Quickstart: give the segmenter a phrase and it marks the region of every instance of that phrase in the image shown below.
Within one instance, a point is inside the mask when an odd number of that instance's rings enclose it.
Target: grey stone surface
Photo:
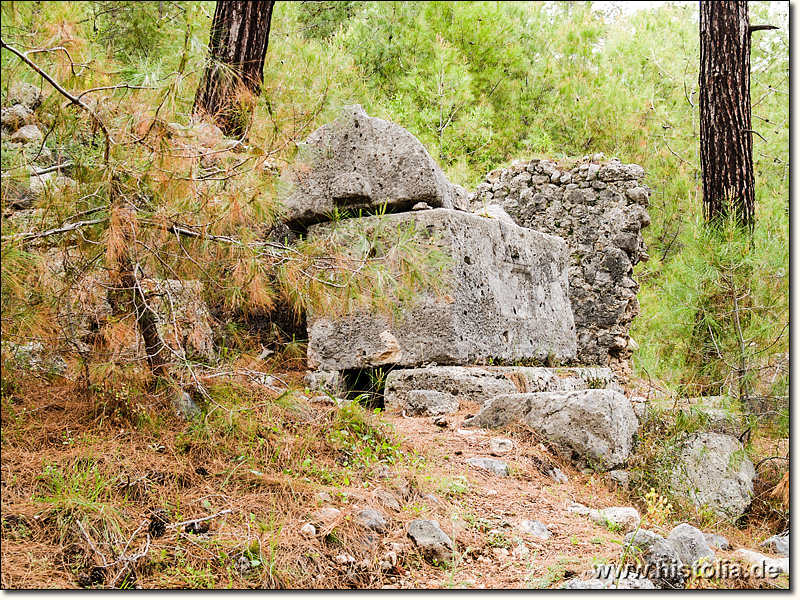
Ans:
[[[630,507],[609,507],[604,509],[592,509],[589,515],[593,521],[608,529],[613,531],[618,530],[624,533],[630,532],[636,529],[639,525],[641,518],[638,511],[634,508]]]
[[[757,552],[746,549],[740,549],[735,551],[746,561],[754,565],[758,565],[762,573],[778,573],[784,573],[789,575],[790,560],[788,557],[779,559],[772,558]]]
[[[355,517],[355,521],[367,528],[382,534],[387,531],[387,523],[383,515],[379,511],[369,508],[356,513]]]
[[[32,111],[21,104],[14,104],[16,105],[0,109],[0,125],[4,129],[11,133],[15,132],[25,125],[33,124],[35,119]]]
[[[566,245],[559,238],[454,210],[434,210],[348,220],[338,224],[335,230],[345,238],[348,231],[372,232],[379,227],[386,236],[396,236],[399,228],[413,225],[419,240],[435,244],[452,259],[449,273],[450,283],[446,295],[420,294],[413,306],[405,305],[396,319],[363,313],[335,316],[309,312],[307,316],[309,339],[308,366],[325,370],[358,369],[390,364],[408,367],[421,366],[432,361],[441,364],[477,364],[495,359],[512,361],[529,359],[567,361],[575,356],[574,325],[568,297]],[[326,224],[309,227],[309,236],[323,235],[332,225]]]
[[[789,539],[789,533],[781,536],[777,535],[772,536],[763,542],[760,547],[774,553],[789,557],[790,546]]]
[[[596,589],[601,590],[651,590],[658,589],[653,582],[648,579],[632,576],[616,579],[608,579],[594,578],[586,580],[571,579],[562,589],[569,590],[592,590]]]
[[[44,138],[44,136],[40,129],[34,124],[29,124],[23,126],[11,135],[10,141],[15,143],[26,144],[30,144],[36,142],[41,142]]]
[[[490,458],[478,457],[470,458],[465,461],[472,466],[487,470],[496,475],[501,476],[508,476],[510,473],[508,465],[502,461]]]
[[[59,175],[53,172],[42,175],[33,175],[30,179],[30,191],[37,196],[43,195],[48,189],[58,192],[70,186],[76,185],[76,182],[71,178]]]
[[[528,534],[541,539],[549,539],[552,534],[545,524],[537,520],[526,520],[519,523],[518,528],[521,533]]]
[[[183,390],[177,390],[172,397],[172,404],[174,412],[178,417],[188,420],[192,419],[202,413],[200,406],[195,401],[190,394]]]
[[[457,397],[449,393],[430,390],[410,390],[406,396],[406,414],[409,416],[435,416],[456,413],[459,408],[459,402]]]
[[[304,376],[304,383],[310,390],[315,391],[319,390],[327,392],[333,395],[342,395],[346,390],[346,386],[339,371],[318,371],[309,373]]]
[[[683,564],[678,554],[673,546],[661,536],[645,529],[639,529],[638,531],[628,533],[624,539],[623,554],[627,550],[629,560],[639,557],[645,566],[651,569],[649,578],[657,585],[664,588],[674,588],[679,589],[685,587],[685,580],[683,570]]]
[[[287,221],[307,224],[329,220],[331,213],[342,210],[357,211],[361,209],[373,210],[383,206],[406,211],[422,201],[433,207],[452,208],[456,205],[463,206],[463,191],[454,188],[420,142],[409,132],[398,125],[381,119],[368,116],[360,105],[346,106],[337,120],[322,127],[310,135],[301,147],[301,157],[286,180],[288,191],[284,203]]]
[[[571,392],[548,392],[499,395],[485,403],[478,415],[464,422],[465,427],[500,428],[518,419],[526,423],[558,447],[561,454],[578,465],[595,468],[612,469],[621,465],[630,454],[638,423],[630,403],[624,395],[610,390],[591,389]]]
[[[686,523],[681,523],[671,530],[667,537],[667,541],[671,543],[675,549],[683,563],[694,567],[699,561],[703,560],[708,564],[713,563],[716,557],[715,553],[709,546],[701,530]]]
[[[449,393],[463,400],[480,404],[493,397],[504,393],[535,392],[599,388],[621,391],[614,374],[610,368],[566,367],[555,368],[504,366],[437,366],[415,369],[394,369],[387,375],[384,391],[384,404],[387,410],[398,410],[406,406],[408,391],[423,389]]]
[[[705,533],[704,536],[705,539],[710,548],[728,551],[733,549],[727,538],[717,534],[713,534]]]
[[[514,447],[514,443],[511,439],[503,438],[491,438],[489,444],[490,452],[497,454],[505,454],[512,451]]]
[[[715,433],[700,433],[689,436],[682,445],[680,456],[671,476],[671,489],[689,499],[700,509],[709,509],[721,516],[736,519],[744,513],[753,497],[754,465],[747,456],[743,447],[737,439],[727,435]]]
[[[451,539],[440,527],[438,522],[434,520],[417,519],[410,522],[407,530],[407,534],[426,560],[435,565],[450,565],[453,560],[454,545]]]
[[[638,285],[632,276],[635,265],[648,259],[641,230],[651,222],[647,212],[649,188],[640,184],[645,172],[639,165],[627,165],[613,159],[602,165],[596,163],[598,157],[586,157],[582,163],[558,165],[548,160],[536,159],[526,162],[517,162],[505,169],[493,170],[478,187],[471,206],[475,210],[488,210],[493,204],[501,207],[517,224],[564,237],[570,249],[570,296],[574,313],[578,340],[578,359],[585,364],[613,365],[627,374],[629,358],[635,346],[629,335],[630,324],[640,311],[636,295]]]
[[[393,510],[399,512],[401,508],[398,498],[391,492],[387,490],[379,490],[374,495],[375,499],[385,507]]]
[[[2,341],[2,351],[7,352],[11,355],[14,366],[24,370],[31,370],[46,374],[63,375],[67,372],[68,366],[62,356],[53,352],[45,348],[44,344],[37,342],[31,342],[24,344],[19,344],[9,341]]]
[[[22,82],[14,82],[9,88],[6,100],[9,106],[19,104],[32,111],[36,110],[42,103],[44,98],[42,90],[34,85]]]
[[[623,488],[627,488],[630,482],[630,472],[623,470],[613,470],[609,472],[610,478],[618,485]]]
[[[340,510],[333,507],[324,507],[313,512],[310,516],[311,524],[322,525],[326,524],[337,518],[341,514]]]

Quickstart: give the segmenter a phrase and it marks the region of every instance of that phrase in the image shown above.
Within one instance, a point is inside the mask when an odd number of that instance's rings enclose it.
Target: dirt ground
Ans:
[[[530,430],[517,425],[505,431],[465,430],[460,424],[479,407],[469,404],[437,426],[431,418],[381,413],[372,420],[382,422],[403,460],[354,465],[347,478],[326,482],[306,475],[329,466],[331,471],[342,461],[308,432],[329,430],[339,408],[302,399],[303,418],[276,416],[272,399],[253,396],[254,405],[228,410],[230,424],[236,410],[251,411],[245,421],[272,451],[273,463],[238,455],[229,438],[243,435],[240,428],[202,432],[155,406],[138,408],[158,414],[159,427],[135,426],[123,419],[99,414],[71,387],[37,384],[2,399],[2,587],[6,589],[108,587],[181,588],[287,588],[506,589],[559,587],[572,578],[588,578],[593,565],[618,562],[624,532],[609,530],[565,509],[574,501],[595,508],[634,505],[643,515],[646,507],[633,504],[633,494],[617,486],[604,474],[582,473],[560,459]],[[445,568],[425,563],[406,534],[408,523],[417,518],[435,519],[457,544],[453,563]],[[735,547],[752,547],[767,534],[761,525],[738,529],[721,522],[706,531],[724,534]],[[387,528],[376,537],[352,521],[363,508],[377,508],[386,518]],[[340,510],[334,521],[318,526],[315,536],[303,536],[301,529],[321,506]],[[510,476],[502,477],[465,463],[472,457],[494,457],[509,464]],[[540,539],[517,529],[526,520],[540,520],[551,531],[550,539]],[[510,452],[492,456],[489,440],[502,437],[513,441]],[[646,520],[642,526],[665,534],[680,521],[658,523]],[[394,548],[399,560],[389,569],[377,567],[385,553]],[[186,526],[193,519],[207,519],[208,531],[190,533]],[[381,493],[390,492],[399,500],[399,511],[380,503]],[[556,466],[569,480],[559,484],[545,473]],[[161,532],[154,513],[166,510]],[[301,449],[311,458],[301,461],[295,455]],[[696,587],[717,587],[716,583],[699,581]],[[717,557],[734,559],[734,553],[717,552]],[[243,556],[250,565],[238,568]]]

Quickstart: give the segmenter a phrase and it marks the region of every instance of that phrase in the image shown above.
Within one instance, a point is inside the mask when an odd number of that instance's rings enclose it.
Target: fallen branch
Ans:
[[[192,519],[176,523],[172,523],[166,526],[167,529],[176,529],[193,523],[197,523],[207,521],[226,514],[230,514],[234,512],[232,509],[224,509],[224,510],[209,516]]]
[[[0,239],[2,242],[13,241],[37,239],[50,236],[74,231],[81,228],[98,224],[107,221],[107,217],[103,218],[86,221],[82,221],[66,225],[62,227],[36,233],[29,232],[6,236],[2,236]]]

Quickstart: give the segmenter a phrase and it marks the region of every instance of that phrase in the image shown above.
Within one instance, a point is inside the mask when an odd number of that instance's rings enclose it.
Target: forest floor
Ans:
[[[580,472],[551,452],[531,430],[517,425],[502,432],[460,429],[465,416],[480,407],[466,404],[441,427],[429,418],[341,409],[311,394],[283,394],[251,384],[236,384],[251,395],[217,402],[195,423],[179,420],[163,407],[141,405],[98,408],[72,383],[49,383],[32,379],[2,400],[2,588],[142,587],[147,588],[316,588],[491,589],[560,587],[571,578],[590,578],[593,565],[618,563],[624,533],[610,530],[565,509],[574,501],[594,508],[635,505],[644,516],[647,507],[635,503],[632,492],[616,486],[606,475]],[[408,522],[433,518],[455,541],[454,561],[440,568],[425,561],[406,534]],[[470,457],[491,457],[490,439],[500,437],[513,440],[511,451],[495,457],[508,463],[511,475],[504,478],[465,463]],[[721,521],[711,532],[723,534],[736,547],[753,548],[770,533],[762,523],[740,529]],[[789,584],[785,577],[772,582],[692,580],[691,587],[782,587]],[[375,535],[354,521],[363,508],[375,508],[386,518],[386,529]],[[642,526],[665,535],[681,521],[677,516],[663,521],[646,514]],[[552,534],[547,540],[522,532],[517,526],[528,519],[542,521]],[[315,535],[304,535],[300,529],[325,507],[339,510],[327,523],[318,518]],[[559,484],[544,473],[557,466],[569,479]],[[378,567],[386,554],[394,551],[398,561],[389,569]],[[302,372],[284,375],[283,382],[300,387]],[[734,552],[717,551],[717,558],[738,562]],[[387,492],[399,502],[394,508],[384,502]],[[187,530],[187,520],[208,518]]]

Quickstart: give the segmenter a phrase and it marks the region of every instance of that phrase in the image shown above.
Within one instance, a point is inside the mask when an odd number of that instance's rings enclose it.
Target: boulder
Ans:
[[[580,466],[607,470],[620,466],[629,456],[638,425],[638,421],[630,403],[624,395],[610,390],[591,389],[571,392],[548,392],[499,395],[485,403],[478,415],[464,422],[464,427],[500,428],[516,420],[524,422],[559,448],[560,453]]]
[[[11,133],[18,131],[22,127],[34,123],[35,119],[32,111],[21,104],[17,104],[0,110],[0,126]]]
[[[591,510],[589,514],[590,518],[595,522],[608,529],[614,531],[618,530],[623,533],[627,533],[636,529],[639,525],[641,518],[637,510],[631,507],[610,507],[603,509]]]
[[[19,143],[24,145],[36,142],[41,142],[44,138],[44,136],[40,129],[34,124],[29,124],[19,128],[10,138],[10,142]]]
[[[22,82],[18,82],[13,84],[9,87],[7,99],[6,100],[8,105],[11,106],[19,104],[31,111],[36,110],[42,103],[44,98],[42,90],[34,85]]]
[[[433,520],[415,519],[408,524],[407,534],[426,560],[434,565],[447,566],[453,562],[454,546],[452,541],[440,527],[437,521]]]
[[[686,523],[682,523],[671,530],[667,537],[667,541],[671,543],[675,549],[683,563],[695,567],[701,560],[708,564],[712,564],[716,558],[715,554],[708,544],[701,530]]]
[[[709,547],[713,549],[717,549],[727,551],[734,549],[726,538],[717,534],[713,534],[705,533],[704,538]]]
[[[790,544],[789,541],[789,535],[788,533],[782,536],[775,535],[762,542],[761,547],[762,548],[774,553],[789,557]]]
[[[464,204],[462,191],[455,189],[421,143],[409,132],[400,126],[385,120],[368,116],[360,105],[346,106],[337,120],[322,127],[310,135],[301,147],[301,157],[283,183],[289,187],[284,203],[286,222],[307,224],[329,220],[332,213],[344,210],[355,212],[362,210],[373,212],[384,207],[400,211],[408,211],[417,203],[424,202],[433,207],[453,208]]]
[[[745,549],[740,549],[736,551],[745,561],[757,567],[760,573],[768,578],[773,578],[782,573],[789,574],[790,559],[788,557],[779,559],[775,559],[754,551]]]
[[[387,375],[384,391],[384,405],[387,410],[399,410],[407,405],[407,394],[413,390],[431,390],[448,393],[463,400],[480,404],[495,396],[506,393],[524,392],[567,391],[579,389],[602,388],[621,391],[612,370],[608,368],[566,367],[555,368],[511,366],[431,366],[417,369],[394,369]]]
[[[484,469],[498,476],[508,476],[510,473],[508,465],[502,461],[490,458],[475,457],[466,460],[467,464],[479,468]]]
[[[734,437],[716,433],[698,433],[688,437],[682,445],[678,461],[671,475],[671,488],[676,492],[686,497],[700,510],[708,509],[721,516],[735,519],[744,514],[753,496],[754,467],[740,442]]]
[[[566,248],[561,239],[523,228],[453,210],[436,209],[425,211],[346,220],[334,228],[330,223],[309,227],[309,236],[334,235],[346,239],[383,236],[389,244],[400,235],[399,230],[412,228],[416,241],[439,248],[450,260],[445,293],[424,292],[402,306],[396,318],[361,312],[339,315],[307,313],[309,367],[327,370],[361,369],[385,365],[419,367],[432,361],[441,364],[473,364],[495,360],[515,361],[528,359],[566,361],[574,357],[576,346],[572,313],[567,295]]]
[[[406,410],[408,416],[433,416],[456,413],[459,408],[459,403],[458,398],[448,393],[429,390],[412,390],[407,393]]]
[[[639,558],[642,562],[650,580],[655,584],[664,588],[670,588],[679,589],[685,587],[685,579],[683,569],[683,564],[678,554],[673,546],[661,536],[645,529],[639,529],[638,531],[629,533],[625,536],[623,552],[627,551],[628,559]]]

